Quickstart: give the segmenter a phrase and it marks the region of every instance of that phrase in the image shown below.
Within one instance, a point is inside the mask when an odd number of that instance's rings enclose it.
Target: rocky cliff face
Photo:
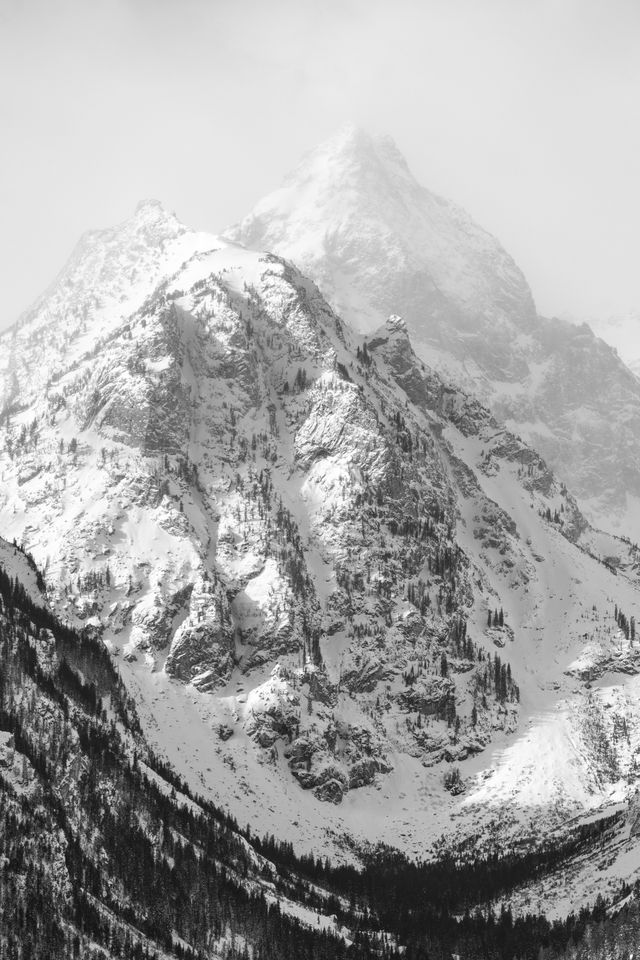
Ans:
[[[383,954],[391,960],[421,953],[426,928],[431,926],[430,947],[444,957],[460,942],[460,911],[474,909],[475,916],[463,942],[468,956],[535,956],[548,950],[548,929],[555,918],[554,937],[572,936],[572,951],[611,953],[611,943],[626,955],[637,936],[637,914],[632,887],[638,859],[638,795],[632,793],[626,810],[618,804],[611,815],[570,824],[550,837],[518,836],[512,845],[501,821],[483,823],[482,838],[488,838],[491,860],[473,858],[473,848],[458,835],[453,849],[437,847],[442,859],[419,864],[397,852],[368,858],[360,870],[334,868],[326,858],[297,857],[291,839],[297,822],[290,823],[285,843],[257,834],[255,816],[249,830],[197,794],[150,747],[139,724],[136,707],[104,646],[86,630],[76,631],[61,623],[45,602],[38,570],[30,557],[0,538],[0,830],[3,852],[0,874],[0,947],[15,960],[48,960],[52,957],[153,958],[211,956],[240,960],[252,951],[295,960],[301,955],[371,960]],[[615,773],[624,753],[602,738],[625,721],[614,698],[602,703],[590,695],[575,714],[570,734],[579,748],[600,755],[600,772]],[[589,910],[597,895],[611,896],[618,921],[596,940],[590,927],[575,924],[575,908],[603,929],[601,905]],[[368,788],[354,789],[341,808],[325,802],[342,796],[338,776],[317,787],[314,801],[335,817]],[[330,738],[346,752],[372,748],[348,724],[340,722]],[[450,802],[464,804],[468,785],[455,767],[444,776]],[[489,893],[509,898],[509,912],[481,919]],[[428,680],[430,704],[437,687],[446,699],[455,685],[449,679]],[[537,774],[546,769],[538,740],[529,732]],[[280,667],[273,672],[273,689],[285,693],[289,679]],[[306,752],[299,748],[300,780],[308,776]],[[412,706],[422,698],[415,683],[405,696]],[[271,749],[282,741],[282,729],[275,729]],[[297,698],[289,696],[290,716],[295,717]],[[484,803],[492,803],[490,781]]]
[[[595,337],[589,328],[538,317],[525,278],[508,254],[460,208],[419,186],[390,138],[374,138],[350,125],[304,158],[279,189],[260,201],[248,216],[227,234],[255,249],[269,249],[292,260],[315,281],[336,310],[359,329],[371,333],[391,312],[403,315],[417,352],[428,364],[476,395],[544,456],[579,497],[588,515],[599,525],[640,539],[640,525],[634,499],[640,496],[640,385],[611,348]]]
[[[572,496],[537,454],[459,389],[446,386],[415,354],[404,322],[392,316],[367,338],[353,333],[328,305],[315,286],[286,261],[185,229],[156,205],[146,205],[129,222],[82,245],[60,280],[23,321],[0,340],[2,416],[0,515],[4,535],[23,541],[44,569],[51,601],[62,615],[101,634],[136,696],[147,731],[181,769],[243,817],[260,796],[268,829],[317,841],[337,815],[322,812],[348,797],[341,830],[368,840],[377,833],[376,804],[388,807],[406,792],[423,842],[446,827],[452,803],[472,802],[481,756],[515,730],[521,710],[552,709],[557,697],[579,697],[589,674],[567,670],[595,632],[605,654],[619,635],[583,619],[595,604],[605,618],[614,593],[628,614],[635,602],[636,553],[627,545],[591,531]],[[406,846],[407,825],[401,817],[389,830],[389,840]],[[145,264],[139,284],[130,285],[138,264]],[[439,800],[425,822],[424,805]]]
[[[11,518],[8,525],[45,560],[49,581],[68,615],[95,625],[128,661],[145,658],[151,667],[204,691],[221,691],[239,674],[252,676],[253,690],[235,712],[253,741],[266,751],[284,738],[290,769],[301,785],[332,801],[393,767],[388,755],[393,744],[430,762],[483,749],[492,725],[514,725],[517,706],[515,681],[491,691],[472,717],[467,703],[460,717],[456,706],[488,668],[466,635],[466,607],[472,603],[465,563],[454,542],[455,494],[431,437],[418,422],[408,421],[397,398],[382,399],[368,383],[368,366],[359,367],[350,337],[313,287],[287,264],[207,239],[175,273],[166,270],[185,243],[185,230],[148,204],[119,232],[83,244],[53,294],[6,339],[7,353],[3,511]],[[73,306],[86,316],[77,347],[59,297],[73,275],[75,293],[89,289],[96,310],[120,302],[142,242],[151,284],[162,262],[164,279],[134,312],[127,300],[124,315],[105,332],[81,301]],[[16,398],[9,391],[35,367],[41,376]],[[447,656],[464,659],[460,684],[450,678]],[[345,712],[345,699],[358,705]]]

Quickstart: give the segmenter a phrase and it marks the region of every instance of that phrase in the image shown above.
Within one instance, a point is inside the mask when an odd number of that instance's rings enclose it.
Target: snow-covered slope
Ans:
[[[518,267],[492,236],[475,224],[463,209],[419,186],[390,137],[373,138],[353,125],[346,125],[331,139],[306,156],[285,181],[283,187],[268,196],[228,235],[256,249],[268,249],[291,258],[303,271],[313,277],[337,311],[364,332],[371,332],[391,313],[402,313],[418,349],[423,345],[438,345],[462,361],[479,351],[482,368],[493,366],[498,375],[511,360],[504,348],[515,322],[525,334],[535,321],[535,310],[530,290]]]
[[[61,624],[29,583],[30,560],[0,540],[0,832],[3,854],[0,864],[0,952],[17,960],[48,960],[52,957],[181,959],[196,955],[237,960],[264,953],[283,959],[345,957],[355,960],[396,959],[423,954],[427,929],[430,953],[445,959],[455,946],[465,956],[534,959],[543,952],[551,960],[580,956],[628,956],[639,930],[638,907],[631,884],[621,889],[621,878],[633,880],[637,864],[638,798],[608,817],[573,825],[546,838],[540,850],[509,850],[499,835],[497,854],[486,860],[470,859],[468,849],[436,862],[415,864],[395,852],[371,858],[363,870],[333,869],[324,858],[298,858],[293,847],[239,828],[235,820],[198,796],[150,749],[138,722],[136,707],[101,642]],[[552,935],[561,952],[549,952],[549,918],[557,918]],[[607,909],[600,896],[612,892],[612,904]],[[600,897],[591,910],[582,904]],[[617,919],[604,926],[607,913]]]
[[[370,333],[392,312],[403,315],[419,356],[433,367],[483,399],[499,417],[541,451],[577,495],[590,517],[598,524],[640,540],[640,383],[610,348],[593,335],[589,327],[538,317],[525,278],[498,241],[476,225],[462,209],[419,186],[393,142],[348,126],[304,158],[279,189],[262,200],[245,219],[226,234],[256,249],[269,249],[292,260],[315,281],[338,313],[361,330]]]
[[[296,872],[305,866],[294,861],[290,851],[270,845],[268,860],[225,813],[201,801],[150,748],[141,730],[134,705],[102,642],[60,623],[40,591],[41,578],[30,557],[0,538],[0,834],[3,854],[0,863],[0,953],[18,960],[73,956],[91,958],[131,957],[153,960],[200,955],[215,958],[247,957],[247,944],[257,951],[265,939],[280,957],[288,957],[287,941],[295,931],[297,943],[332,937],[335,955],[354,935],[335,916],[336,905],[344,901]],[[355,912],[349,927],[359,924]]]
[[[185,229],[156,205],[146,205],[124,226],[93,236],[33,311],[1,339],[3,408],[0,459],[0,531],[26,545],[44,569],[51,601],[62,615],[102,633],[137,703],[147,733],[191,784],[261,832],[270,832],[316,851],[321,843],[352,857],[352,843],[384,840],[413,853],[425,852],[442,833],[471,840],[495,821],[506,840],[623,802],[634,775],[631,752],[594,714],[612,696],[630,731],[638,709],[631,694],[640,652],[622,633],[613,608],[637,615],[637,552],[628,544],[590,529],[572,496],[535,452],[459,389],[449,387],[414,354],[405,323],[393,316],[369,337],[354,334],[329,307],[315,286],[286,261]],[[602,760],[598,737],[604,737],[617,761]],[[130,292],[130,275],[143,262],[140,285]],[[568,718],[559,731],[548,721],[557,715]],[[561,777],[564,763],[571,763],[574,777]]]

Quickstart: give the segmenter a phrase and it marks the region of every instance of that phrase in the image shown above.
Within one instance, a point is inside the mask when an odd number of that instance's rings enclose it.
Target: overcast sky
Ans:
[[[333,133],[344,120],[354,120],[374,132],[391,134],[422,184],[462,204],[483,226],[498,236],[526,273],[541,312],[598,315],[640,309],[640,2],[631,0],[238,0],[0,0],[0,269],[3,291],[0,327],[12,322],[57,274],[83,230],[110,225],[129,216],[140,198],[157,197],[188,225],[217,231],[247,213],[259,197],[277,186],[302,153]]]

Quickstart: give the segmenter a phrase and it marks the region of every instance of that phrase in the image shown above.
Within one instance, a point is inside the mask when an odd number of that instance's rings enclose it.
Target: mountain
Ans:
[[[528,285],[519,269],[495,238],[475,224],[462,209],[421,187],[389,137],[374,137],[348,125],[302,160],[280,188],[260,201],[246,218],[225,232],[230,239],[289,258],[313,279],[338,313],[362,332],[370,333],[391,313],[403,315],[418,356],[449,379],[480,397],[502,421],[538,449],[578,497],[587,516],[598,525],[640,540],[640,384],[610,347],[596,337],[588,327],[538,317]]]
[[[612,946],[627,951],[637,937],[640,913],[631,888],[621,887],[609,905],[601,897],[594,905],[555,922],[538,912],[516,917],[505,903],[497,913],[495,902],[533,873],[549,881],[554,873],[594,854],[620,830],[619,816],[573,830],[569,838],[533,853],[505,854],[485,863],[415,863],[387,850],[369,859],[363,869],[333,868],[325,859],[296,856],[290,843],[279,844],[271,837],[260,837],[193,792],[148,746],[134,704],[101,641],[62,623],[47,603],[33,558],[0,539],[0,952],[12,960],[75,956],[86,960],[186,958],[307,957],[311,960],[422,957],[448,958],[456,950],[471,958],[487,956],[535,960],[543,949],[548,958],[612,956]]]
[[[537,320],[532,295],[518,267],[492,236],[476,225],[464,210],[419,186],[390,137],[375,138],[348,124],[337,135],[303,158],[278,191],[264,198],[238,226],[225,232],[253,249],[268,249],[286,256],[312,277],[339,314],[367,333],[373,332],[390,313],[401,313],[419,350],[423,345],[440,348],[462,362],[479,351],[478,364],[501,376],[515,360],[506,348],[515,323],[524,335]],[[521,363],[511,373],[521,373]]]
[[[638,552],[632,545],[590,528],[571,493],[533,449],[498,422],[481,403],[446,383],[415,355],[405,322],[392,315],[369,337],[354,333],[328,305],[316,286],[287,261],[185,228],[157,204],[143,204],[129,222],[85,238],[56,283],[19,323],[0,338],[0,530],[31,553],[45,580],[47,600],[56,616],[111,651],[149,747],[207,802],[304,853],[323,849],[341,862],[360,862],[381,840],[413,857],[447,851],[461,857],[537,849],[549,833],[559,845],[594,818],[615,816],[611,858],[604,872],[579,857],[567,878],[566,897],[582,903],[632,877],[636,842],[619,811],[633,798],[638,737]]]

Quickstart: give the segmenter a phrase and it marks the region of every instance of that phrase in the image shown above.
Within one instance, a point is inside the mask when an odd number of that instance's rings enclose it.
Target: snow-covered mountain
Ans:
[[[503,842],[491,860],[469,860],[463,849],[429,864],[411,861],[396,852],[379,851],[359,870],[333,866],[322,857],[300,857],[292,846],[238,825],[236,820],[200,796],[149,748],[134,703],[100,639],[62,624],[47,604],[33,559],[0,538],[0,953],[15,960],[81,957],[90,960],[160,960],[210,957],[243,960],[248,956],[276,956],[281,960],[369,960],[429,956],[445,960],[455,951],[473,960],[488,956],[534,960],[543,952],[547,960],[627,956],[638,937],[640,912],[631,887],[618,885],[612,898],[574,909],[591,891],[575,882],[588,863],[603,893],[602,873],[633,861],[638,823],[637,799],[623,812],[572,826],[544,841],[538,849],[508,849]]]
[[[473,222],[463,210],[419,185],[391,139],[374,137],[348,125],[303,159],[278,190],[263,199],[227,236],[256,249],[268,249],[292,260],[313,279],[340,315],[362,331],[371,333],[391,312],[403,315],[419,357],[464,388],[473,391],[504,421],[543,454],[578,497],[587,515],[599,525],[640,540],[640,384],[610,347],[594,336],[588,327],[537,316],[531,293],[522,273],[497,240]]]
[[[61,623],[47,604],[33,559],[0,537],[0,838],[0,953],[15,960],[75,956],[95,960],[127,956],[133,960],[203,957],[246,958],[248,944],[254,952],[277,949],[277,957],[296,959],[303,943],[310,957],[336,957],[360,925],[358,913],[334,915],[341,895],[340,882],[314,875],[314,863],[302,863],[289,849],[270,842],[266,857],[260,851],[265,845],[222,811],[201,799],[150,749],[138,722],[136,707],[101,641]],[[377,922],[359,938],[363,948],[350,956],[377,956]]]
[[[157,204],[144,204],[125,225],[86,237],[55,284],[17,326],[0,338],[2,417],[0,457],[0,531],[29,549],[45,573],[50,601],[61,615],[102,635],[135,699],[146,735],[193,787],[257,831],[296,841],[299,851],[325,848],[348,860],[359,845],[383,840],[413,854],[428,851],[439,840],[492,845],[497,824],[502,845],[625,803],[633,785],[640,719],[635,692],[640,659],[630,628],[638,609],[638,555],[631,545],[590,528],[572,496],[536,452],[502,426],[479,402],[445,383],[415,355],[405,323],[393,315],[368,337],[353,333],[310,282],[286,261],[187,229]],[[628,875],[624,860],[609,873],[611,885]]]
[[[522,273],[496,240],[473,222],[464,210],[419,186],[390,137],[375,138],[348,124],[337,135],[303,158],[278,191],[264,198],[240,224],[226,233],[253,248],[280,251],[313,277],[336,311],[363,331],[371,333],[390,312],[402,313],[418,349],[423,345],[438,346],[462,362],[472,353],[484,369],[493,367],[497,379],[514,359],[505,349],[516,325],[525,335],[537,319],[533,299]]]

